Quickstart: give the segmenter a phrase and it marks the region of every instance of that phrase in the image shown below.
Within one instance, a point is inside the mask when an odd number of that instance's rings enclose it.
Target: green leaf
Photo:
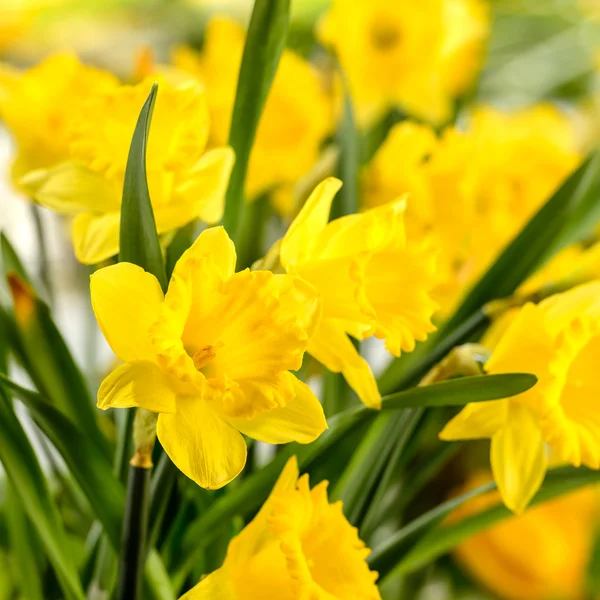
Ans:
[[[333,200],[330,216],[330,220],[358,212],[359,206],[359,179],[360,157],[360,140],[355,123],[352,101],[345,80],[344,82],[344,111],[337,135],[338,144],[341,150],[337,175],[344,184]]]
[[[101,523],[113,547],[118,550],[120,539],[121,521],[125,503],[123,486],[113,474],[110,462],[91,440],[65,416],[35,392],[22,387],[0,374],[0,386],[9,394],[14,394],[29,408],[36,423],[62,456],[67,466],[77,481],[94,511],[95,515]]]
[[[439,382],[382,397],[382,410],[390,410],[406,408],[452,406],[462,406],[469,403],[500,399],[510,397],[525,392],[536,384],[538,378],[534,375],[525,373],[508,373],[468,377]]]
[[[153,549],[150,551],[144,567],[144,576],[148,586],[147,590],[151,600],[177,600],[168,574],[161,558],[157,551]]]
[[[577,240],[576,234],[590,227],[598,216],[599,206],[597,201],[600,190],[600,150],[596,150],[565,181],[501,254],[496,261],[466,297],[457,311],[444,328],[443,332],[448,332],[459,325],[486,303],[494,299],[510,296],[525,279],[560,247]]]
[[[9,546],[13,565],[16,572],[16,576],[22,596],[30,600],[44,600],[42,580],[42,571],[34,549],[38,547],[39,541],[28,520],[23,506],[14,488],[10,482],[6,482],[5,490],[6,494],[6,525],[9,537]]]
[[[75,565],[70,551],[68,538],[61,524],[60,516],[51,496],[50,491],[34,451],[3,390],[0,390],[0,421],[2,425],[2,435],[0,435],[0,459],[12,484],[17,492],[26,511],[39,536],[47,557],[55,569],[58,579],[67,599],[72,600],[84,600],[84,595]]]
[[[443,503],[414,520],[388,539],[384,544],[375,550],[368,560],[371,567],[379,572],[382,579],[388,574],[405,575],[428,565],[438,557],[448,552],[469,537],[504,519],[515,516],[504,505],[498,504],[451,524],[443,525],[445,518],[463,503],[472,498],[496,489],[495,483],[489,483]],[[574,490],[600,481],[600,472],[584,468],[565,467],[549,471],[541,488],[529,506],[537,505]],[[419,540],[406,552],[408,541]]]
[[[165,292],[167,288],[166,270],[157,230],[146,175],[146,155],[152,115],[158,88],[155,82],[141,110],[132,138],[125,174],[121,209],[119,261],[136,264],[156,277]]]
[[[331,495],[332,499],[338,499],[343,502],[345,515],[351,523],[360,529],[364,516],[371,503],[375,491],[387,467],[398,461],[424,411],[418,409],[403,411],[399,413],[386,412],[376,419],[361,442]]]
[[[229,144],[234,150],[236,157],[227,192],[223,223],[230,235],[236,242],[244,204],[244,189],[250,154],[262,112],[284,48],[289,22],[290,0],[263,0],[255,2],[246,39],[239,75],[229,137]]]
[[[24,281],[28,284],[32,285],[31,279],[14,249],[5,235],[4,232],[0,232],[0,250],[2,258],[3,276],[6,277],[9,272],[14,272]]]
[[[95,407],[86,383],[50,313],[48,306],[36,296],[30,286],[25,283],[14,272],[8,275],[9,286],[13,299],[14,312],[13,329],[11,337],[13,341],[12,348],[31,378],[37,389],[59,409],[81,428],[104,454],[107,458],[112,452],[110,444],[99,428],[98,420],[101,416]],[[5,325],[10,327],[11,323],[5,320]]]

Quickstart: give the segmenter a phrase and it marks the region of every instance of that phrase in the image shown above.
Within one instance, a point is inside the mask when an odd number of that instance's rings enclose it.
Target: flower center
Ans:
[[[213,361],[216,356],[216,351],[215,347],[211,345],[208,345],[190,355],[193,361],[195,367],[199,372],[210,363]]]
[[[372,26],[370,34],[371,42],[372,46],[377,50],[381,52],[389,52],[395,49],[402,41],[402,36],[400,30],[392,24],[386,22],[382,20],[377,22]]]

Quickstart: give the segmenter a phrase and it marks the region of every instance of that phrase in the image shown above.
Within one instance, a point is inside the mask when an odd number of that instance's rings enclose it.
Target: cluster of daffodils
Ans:
[[[10,72],[0,77],[0,114],[16,139],[18,150],[13,172],[16,185],[40,204],[72,218],[72,238],[76,256],[83,264],[97,264],[117,254],[119,249],[120,210],[123,182],[133,127],[154,80],[147,80],[135,85],[122,85],[113,75],[82,65],[73,55],[56,55],[22,74]],[[211,225],[222,218],[224,197],[234,159],[231,149],[224,147],[207,150],[210,125],[206,95],[201,86],[189,80],[174,85],[166,80],[161,82],[161,93],[157,101],[147,159],[147,177],[158,233],[165,234],[198,218]]]
[[[507,114],[492,108],[479,108],[470,115],[464,128],[454,126],[445,128],[439,136],[430,126],[408,121],[402,122],[391,129],[385,142],[362,173],[363,199],[366,207],[378,206],[392,201],[404,192],[410,194],[406,217],[407,230],[412,237],[431,236],[439,252],[440,283],[434,294],[444,314],[450,313],[467,289],[483,274],[500,252],[522,228],[580,161],[575,127],[566,116],[550,105],[538,105],[532,108]]]
[[[202,488],[215,491],[235,480],[247,464],[247,438],[268,444],[313,443],[328,427],[322,404],[312,388],[296,374],[308,355],[332,373],[340,373],[365,407],[378,411],[385,400],[358,342],[371,338],[381,339],[392,358],[410,352],[429,337],[508,244],[582,160],[574,125],[559,109],[545,103],[510,113],[482,105],[453,120],[457,101],[470,91],[480,70],[490,24],[484,0],[425,0],[415,3],[386,0],[334,0],[318,26],[322,69],[289,49],[284,50],[259,125],[250,156],[244,194],[247,203],[269,197],[281,215],[269,235],[270,251],[250,269],[237,270],[236,247],[221,223],[229,180],[236,158],[228,143],[246,33],[235,21],[217,17],[208,24],[203,48],[175,47],[168,66],[145,62],[132,83],[85,65],[71,54],[58,54],[23,72],[0,67],[0,116],[15,140],[16,156],[11,173],[16,188],[33,201],[68,218],[74,253],[79,262],[96,267],[90,286],[92,307],[101,331],[120,362],[98,387],[98,406],[101,410],[136,408],[149,418],[163,449],[180,471]],[[443,440],[491,439],[490,462],[500,499],[520,516],[533,499],[550,467],[563,464],[600,469],[600,415],[595,367],[600,359],[600,243],[589,240],[561,251],[518,289],[482,340],[490,353],[484,367],[487,374],[532,373],[539,382],[519,396],[466,405],[439,433]],[[312,488],[292,457],[257,516],[230,542],[224,564],[185,594],[181,600],[351,600],[380,600],[376,574],[366,563],[369,551],[343,513],[341,503],[329,504],[326,481]],[[202,231],[170,269],[168,286],[137,265],[113,260],[119,255],[122,195],[132,136],[141,108],[155,80],[160,85],[148,135],[146,177],[157,231],[164,251],[176,231],[189,224]],[[361,204],[358,212],[333,219],[331,210],[343,182],[320,171],[325,146],[333,140],[345,93],[349,94],[361,135],[387,115],[405,112],[412,117],[397,124],[356,177]],[[458,556],[478,578],[502,592],[516,584],[534,598],[548,579],[523,587],[504,560],[503,542],[519,533],[513,521],[459,548]],[[538,531],[570,505],[590,516],[595,495],[583,494],[537,513],[524,527]],[[581,561],[572,561],[558,580],[567,595],[580,583]],[[582,557],[591,542],[579,519],[570,523]],[[299,180],[319,182],[304,203],[297,193]],[[540,568],[559,573],[550,553]],[[478,511],[498,499],[482,499]]]

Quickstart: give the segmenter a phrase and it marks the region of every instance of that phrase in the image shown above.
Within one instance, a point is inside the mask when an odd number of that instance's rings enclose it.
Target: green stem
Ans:
[[[135,453],[130,462],[119,567],[116,595],[116,600],[139,600],[141,592],[143,571],[147,550],[147,537],[150,490],[150,482],[152,467],[152,452],[156,437],[156,414],[140,408],[136,412],[133,428],[133,435],[135,443]]]
[[[146,551],[147,526],[149,509],[149,493],[151,469],[132,465],[129,470],[127,493],[121,551],[116,596],[116,600],[140,600],[141,592],[144,560]]]

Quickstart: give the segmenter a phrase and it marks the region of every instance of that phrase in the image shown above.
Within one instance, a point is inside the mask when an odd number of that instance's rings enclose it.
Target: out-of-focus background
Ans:
[[[596,144],[600,130],[600,2],[593,0],[489,0],[491,29],[477,86],[456,106],[459,124],[464,106],[485,104],[504,109],[526,108],[543,101],[552,101],[571,118],[580,149]],[[83,62],[108,69],[124,80],[137,80],[149,62],[160,65],[170,62],[174,50],[184,44],[200,50],[203,45],[207,25],[213,16],[227,15],[245,26],[252,6],[251,0],[0,0],[0,61],[9,67],[27,68],[57,51],[74,51]],[[592,598],[586,582],[595,553],[592,533],[599,497],[589,490],[536,509],[470,541],[450,557],[431,567],[425,587],[414,581],[415,599],[463,598],[472,600],[489,598],[528,599]],[[14,153],[13,142],[0,121],[0,228],[6,233],[31,272],[39,272],[44,266],[40,260],[40,230],[44,230],[44,250],[53,286],[54,316],[90,381],[99,381],[113,358],[97,330],[85,290],[90,269],[76,262],[69,239],[69,222],[45,209],[34,206],[15,189],[10,176]],[[326,0],[292,0],[293,11],[287,47],[320,66],[324,52],[314,34],[329,4]],[[6,527],[0,522],[0,600],[13,598],[9,570],[10,556],[3,553],[2,542]],[[378,345],[366,348],[375,361],[383,362]],[[395,598],[392,587],[386,597]]]

